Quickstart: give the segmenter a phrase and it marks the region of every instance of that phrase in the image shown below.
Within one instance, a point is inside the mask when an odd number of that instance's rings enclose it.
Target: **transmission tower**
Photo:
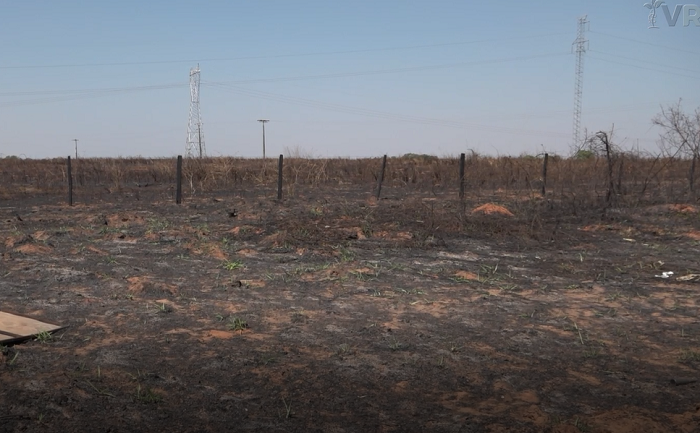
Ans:
[[[190,91],[191,97],[189,113],[189,119],[187,133],[186,152],[186,157],[190,158],[197,155],[201,158],[206,155],[202,126],[199,92],[200,88],[200,71],[199,66],[190,70]]]
[[[580,134],[580,128],[582,108],[582,96],[584,56],[588,46],[588,42],[585,38],[586,25],[588,24],[587,15],[578,18],[577,37],[573,44],[572,50],[576,55],[575,91],[574,101],[573,124],[573,147],[579,146]]]

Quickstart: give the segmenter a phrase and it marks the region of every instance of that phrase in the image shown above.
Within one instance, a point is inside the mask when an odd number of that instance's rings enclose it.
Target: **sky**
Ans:
[[[449,156],[472,151],[487,155],[570,154],[572,148],[576,55],[572,51],[579,17],[587,15],[587,50],[584,56],[581,134],[614,129],[614,140],[624,148],[656,151],[659,132],[651,121],[661,108],[681,101],[687,112],[700,107],[700,25],[683,26],[683,17],[672,27],[658,8],[655,29],[649,29],[649,11],[642,0],[603,1],[561,0],[479,2],[460,0],[238,0],[216,1],[139,0],[103,1],[26,0],[0,3],[0,118],[0,156],[16,155],[27,159],[74,156],[76,138],[79,157],[171,157],[185,153],[190,107],[190,69],[199,66],[202,134],[207,156],[262,157],[262,118],[271,120],[265,126],[267,157],[293,153],[316,157],[370,157],[416,153]],[[666,2],[671,14],[679,3]]]

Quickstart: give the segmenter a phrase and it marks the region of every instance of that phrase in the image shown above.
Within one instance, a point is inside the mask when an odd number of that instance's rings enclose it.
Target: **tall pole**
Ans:
[[[262,123],[262,131],[263,135],[262,135],[263,155],[263,159],[265,159],[265,123],[269,122],[269,119],[259,119],[258,121]]]
[[[176,204],[181,204],[182,200],[182,156],[178,155],[177,159],[176,172]]]
[[[73,206],[73,185],[72,178],[71,159],[68,155],[67,164],[68,188],[68,198],[69,206]]]
[[[573,127],[573,148],[578,148],[580,137],[580,129],[582,106],[582,96],[583,74],[584,54],[587,49],[587,41],[585,38],[586,24],[590,23],[588,22],[586,14],[578,19],[577,36],[572,48],[576,55],[575,95],[574,102]]]
[[[79,140],[77,139],[73,139],[73,140],[75,143],[75,158],[77,161],[78,157],[78,144],[77,144]]]

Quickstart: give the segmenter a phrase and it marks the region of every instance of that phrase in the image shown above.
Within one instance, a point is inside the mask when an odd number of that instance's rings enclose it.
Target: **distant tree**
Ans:
[[[695,173],[698,161],[700,158],[700,108],[698,108],[692,113],[688,113],[684,111],[679,100],[677,104],[666,107],[662,107],[661,112],[653,118],[652,123],[662,129],[660,136],[660,147],[663,153],[671,157],[686,157],[691,159],[691,166],[688,174],[689,188],[690,193],[694,196]]]
[[[575,159],[583,160],[588,159],[595,157],[595,153],[591,150],[581,149],[576,152],[574,156]]]

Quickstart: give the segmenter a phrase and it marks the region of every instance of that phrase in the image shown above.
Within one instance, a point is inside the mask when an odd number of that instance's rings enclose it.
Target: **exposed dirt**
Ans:
[[[700,281],[682,277],[700,273],[700,216],[691,204],[609,212],[605,221],[557,217],[525,218],[505,202],[513,216],[471,214],[471,209],[490,203],[485,209],[500,211],[497,197],[461,204],[452,198],[395,196],[376,201],[363,192],[337,189],[301,193],[278,204],[272,197],[217,194],[188,199],[180,207],[169,200],[132,200],[67,207],[53,198],[0,202],[0,309],[70,327],[49,339],[3,348],[0,358],[0,431],[66,431],[457,432],[700,432],[700,344]]]
[[[477,207],[473,209],[472,213],[481,213],[487,215],[495,215],[514,216],[512,212],[511,212],[506,208],[502,206],[497,205],[490,203],[488,203]]]

